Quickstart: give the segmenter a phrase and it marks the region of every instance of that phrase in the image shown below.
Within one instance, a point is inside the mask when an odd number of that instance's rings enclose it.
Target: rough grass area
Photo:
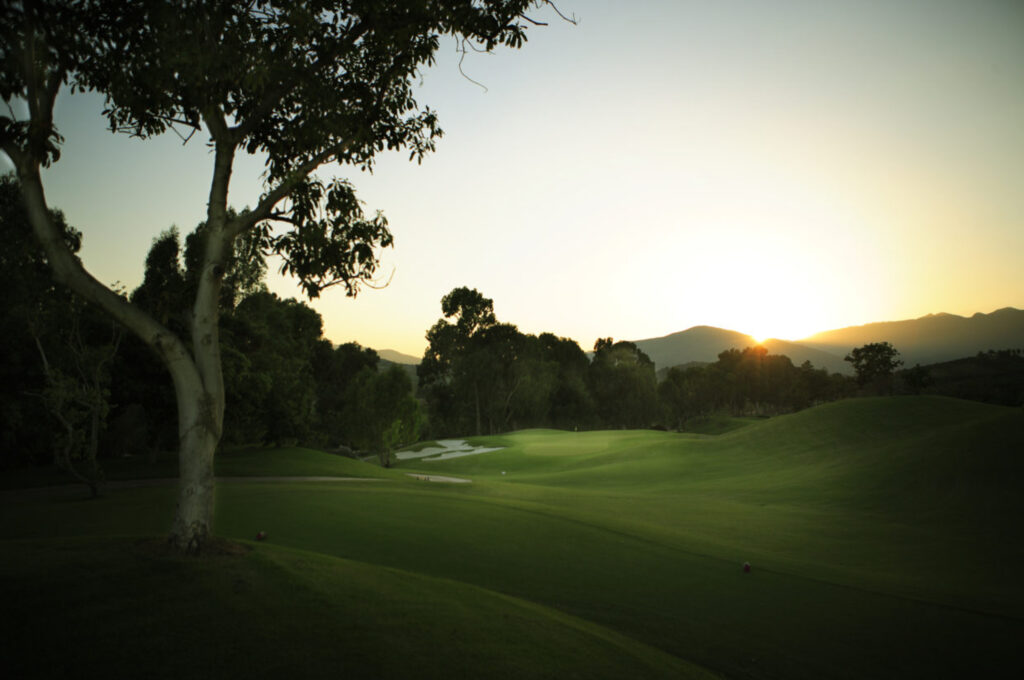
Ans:
[[[218,476],[301,476],[376,477],[393,477],[377,466],[368,465],[360,461],[312,449],[300,447],[256,448],[247,447],[226,450],[218,453],[215,459],[215,471]],[[111,481],[167,478],[178,477],[177,453],[166,453],[153,458],[146,456],[135,456],[117,459],[106,459],[101,461],[105,479]],[[9,471],[0,477],[0,489],[26,488],[75,483],[68,474],[53,466],[31,469]]]
[[[749,417],[734,417],[727,414],[713,414],[713,415],[698,417],[687,420],[683,429],[687,432],[700,434],[717,435],[724,434],[751,424],[763,421],[763,418]]]
[[[691,665],[607,629],[542,606],[452,581],[312,553],[262,545],[220,550],[197,559],[168,556],[148,539],[90,539],[6,542],[0,568],[0,593],[5,603],[2,645],[7,677],[302,678],[547,678],[579,676],[597,678],[703,678],[712,676]]]
[[[278,554],[334,565],[340,575],[369,570],[407,613],[403,630],[480,627],[478,613],[500,622],[496,593],[604,630],[547,647],[536,638],[507,635],[496,640],[465,637],[494,658],[516,658],[538,645],[539,664],[507,671],[527,677],[595,677],[594,669],[574,648],[607,651],[609,674],[630,677],[703,667],[732,678],[1024,677],[1019,647],[1024,635],[1024,590],[1016,573],[1024,558],[1024,415],[1019,410],[940,398],[852,399],[757,423],[717,436],[640,431],[571,433],[535,430],[472,440],[471,445],[506,447],[486,454],[431,463],[407,461],[394,470],[377,470],[390,481],[349,483],[234,481],[217,487],[217,534],[243,542],[263,530],[269,538],[236,563],[279,565]],[[118,489],[96,502],[42,495],[6,496],[0,508],[0,550],[5,597],[22,611],[36,611],[33,627],[61,619],[69,604],[81,602],[82,618],[120,618],[124,603],[106,607],[101,594],[119,602],[136,575],[93,577],[121,562],[127,543],[105,537],[160,534],[171,523],[172,487]],[[354,594],[346,616],[312,612],[305,627],[290,623],[284,601],[313,588],[331,569],[276,567],[280,581],[266,581],[280,609],[268,606],[265,624],[250,610],[219,604],[233,617],[250,617],[305,650],[299,634],[316,624],[332,641],[352,635],[348,616],[374,618],[377,599]],[[196,598],[171,589],[176,601],[152,609],[173,639],[187,617],[179,600]],[[372,656],[352,663],[369,663],[397,643],[382,624],[358,641]],[[471,478],[472,485],[423,484],[403,477],[413,471]],[[428,631],[422,648],[459,649],[461,631],[446,643]],[[104,628],[77,626],[81,650],[96,643]],[[227,597],[231,584],[212,573],[206,593]],[[446,677],[495,677],[495,673],[468,666]],[[219,648],[231,657],[256,649],[233,641]],[[323,670],[316,658],[296,672],[313,677]],[[260,451],[236,465],[263,470]],[[459,606],[433,603],[443,590]],[[93,599],[79,597],[82,582],[95,591]],[[399,585],[421,578],[427,589]]]

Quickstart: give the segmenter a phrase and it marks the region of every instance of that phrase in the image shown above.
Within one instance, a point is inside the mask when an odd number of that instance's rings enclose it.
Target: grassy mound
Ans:
[[[601,627],[531,603],[459,583],[306,552],[263,545],[246,547],[239,554],[186,559],[167,556],[149,541],[93,538],[70,541],[7,542],[0,568],[0,591],[5,607],[4,664],[9,677],[180,677],[534,678],[711,677],[700,669]]]
[[[393,474],[375,465],[309,448],[298,447],[262,448],[247,447],[224,450],[218,453],[215,459],[215,473],[219,476],[313,476],[393,478]],[[167,453],[151,458],[142,455],[102,461],[104,479],[112,481],[169,478],[175,478],[178,474],[177,453]],[[71,476],[54,466],[10,471],[0,478],[0,489],[28,488],[72,483]]]
[[[246,540],[262,529],[270,536],[245,562],[282,554],[359,570],[425,581],[432,592],[453,588],[466,613],[424,604],[433,597],[395,584],[393,592],[424,629],[459,620],[471,629],[482,625],[469,616],[496,597],[560,612],[573,622],[597,625],[597,645],[657,675],[681,658],[735,678],[948,677],[1024,674],[1017,647],[1024,636],[1024,594],[1015,571],[1024,558],[1021,495],[1024,416],[1017,410],[940,398],[855,399],[757,423],[715,437],[642,431],[573,433],[533,430],[472,441],[504,450],[441,462],[407,461],[376,483],[234,481],[217,486],[217,531],[222,536]],[[118,489],[96,503],[58,497],[27,497],[0,505],[0,535],[5,552],[31,538],[160,534],[171,522],[172,487]],[[592,643],[567,638],[529,673],[591,671],[568,647]],[[447,485],[411,480],[403,472],[415,471],[473,478],[473,484]],[[58,543],[48,544],[38,556],[21,558],[23,574],[59,559]],[[363,644],[379,653],[391,642],[382,626]],[[525,651],[541,641],[507,636],[497,645]],[[69,565],[48,578],[93,570]],[[299,636],[299,629],[280,624],[283,638]],[[749,560],[754,570],[745,575],[739,565]],[[84,611],[104,611],[93,599]],[[652,647],[670,657],[646,657]],[[302,583],[302,568],[288,582]]]

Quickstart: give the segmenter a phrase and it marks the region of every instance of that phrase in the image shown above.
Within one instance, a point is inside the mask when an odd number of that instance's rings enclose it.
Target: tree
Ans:
[[[0,467],[17,466],[33,462],[39,452],[52,450],[52,429],[47,422],[47,412],[41,399],[25,399],[27,393],[39,391],[45,379],[38,353],[29,329],[40,311],[55,303],[62,307],[68,303],[66,290],[56,285],[45,259],[34,240],[16,180],[12,175],[1,175],[0,180],[0,238],[4,246],[0,249],[0,316],[3,320],[4,332],[0,334],[0,449],[3,453]],[[76,251],[80,244],[80,235],[63,225],[71,250]],[[62,222],[63,218],[58,212],[53,218]]]
[[[329,162],[369,169],[381,150],[405,150],[416,160],[433,150],[441,131],[435,113],[414,101],[413,88],[421,69],[432,64],[441,35],[453,35],[489,51],[502,44],[518,49],[526,39],[527,9],[542,3],[529,0],[442,0],[427,3],[335,2],[209,2],[201,0],[143,0],[139,2],[38,0],[0,5],[0,98],[12,105],[0,118],[0,147],[15,166],[29,219],[56,277],[84,299],[100,307],[153,349],[172,376],[178,413],[180,479],[172,541],[181,551],[198,552],[211,532],[213,513],[213,456],[223,431],[225,400],[218,326],[226,266],[236,239],[254,231],[262,250],[282,257],[282,270],[297,277],[311,298],[330,285],[342,285],[353,296],[378,268],[376,249],[393,244],[386,220],[380,213],[366,217],[350,183],[340,177],[325,181],[312,173]],[[62,138],[53,121],[54,102],[66,83],[75,90],[94,90],[106,96],[105,115],[112,131],[147,138],[170,131],[207,134],[213,162],[204,244],[195,291],[181,334],[94,279],[68,248],[46,202],[41,169],[59,160]],[[229,180],[238,153],[263,154],[266,159],[264,192],[255,208],[229,213]]]
[[[387,370],[379,372],[373,368],[363,368],[350,385],[343,415],[348,427],[349,441],[355,448],[373,452],[377,455],[383,467],[391,467],[393,450],[417,441],[423,422],[419,404],[412,395],[412,386],[410,376],[398,366],[392,365]]]
[[[431,405],[430,417],[433,427],[440,431],[463,431],[464,425],[458,421],[464,417],[463,408],[467,391],[472,400],[473,418],[476,435],[482,434],[483,409],[480,392],[487,373],[480,336],[497,324],[492,299],[484,297],[478,290],[464,287],[454,289],[441,299],[442,317],[427,332],[428,347],[417,370],[420,387]]]
[[[641,428],[650,427],[657,417],[657,383],[654,365],[648,356],[633,343],[628,341],[614,342],[612,338],[597,339],[594,348],[595,353],[588,372],[588,385],[595,401],[599,418],[607,427],[630,428]]]
[[[894,372],[903,362],[899,358],[899,353],[888,341],[878,343],[870,343],[854,349],[843,359],[852,363],[856,372],[858,384],[862,387],[870,386],[880,391],[892,392],[892,376]]]
[[[918,395],[925,389],[931,385],[933,381],[930,372],[928,368],[917,363],[914,367],[905,370],[901,372],[901,376],[905,385],[913,394]]]
[[[345,343],[333,349],[329,343],[321,343],[316,349],[313,359],[314,371],[316,378],[318,430],[330,446],[336,446],[351,440],[352,434],[349,430],[345,412],[350,411],[349,403],[353,396],[351,385],[364,369],[374,372],[378,370],[379,357],[373,349],[361,347],[358,343]]]
[[[537,339],[541,354],[545,362],[554,366],[556,377],[549,399],[545,425],[568,429],[575,429],[591,425],[594,419],[594,404],[586,385],[586,378],[590,362],[586,355],[575,340],[556,336],[550,333],[542,333]]]
[[[94,325],[107,326],[109,337],[106,342],[86,342],[82,317],[88,317],[91,310],[84,309],[80,300],[72,298],[70,305],[64,310],[70,318],[70,326],[48,333],[43,332],[44,320],[33,324],[33,338],[43,366],[45,385],[41,395],[48,410],[60,427],[54,442],[54,464],[88,487],[93,498],[98,497],[103,475],[98,460],[99,439],[110,409],[110,365],[116,355],[121,338],[121,329],[113,321],[93,320]],[[58,340],[58,351],[64,356],[66,366],[60,366],[54,351],[48,352],[44,347],[44,335]],[[77,465],[78,460],[84,464],[84,470]]]

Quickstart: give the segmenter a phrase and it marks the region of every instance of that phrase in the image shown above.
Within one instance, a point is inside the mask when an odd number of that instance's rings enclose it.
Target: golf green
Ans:
[[[643,431],[589,432],[527,431],[469,441],[500,450],[441,461],[407,460],[391,471],[346,461],[333,473],[384,481],[229,480],[217,485],[217,535],[243,542],[267,533],[245,556],[204,562],[136,556],[137,537],[160,535],[169,526],[174,494],[171,485],[113,489],[98,502],[44,491],[6,492],[2,507],[4,597],[36,630],[85,587],[91,593],[75,616],[105,621],[144,616],[126,604],[127,590],[171,587],[175,600],[192,602],[190,616],[158,597],[146,600],[149,614],[177,632],[192,615],[219,627],[241,616],[265,636],[299,639],[307,629],[281,613],[310,618],[308,675],[321,674],[323,659],[363,658],[355,668],[374,677],[684,677],[709,672],[735,678],[813,678],[1014,676],[1024,672],[1017,648],[1024,637],[1024,593],[1014,573],[1023,558],[1024,413],[950,398],[851,399],[748,425],[714,436]],[[232,477],[330,474],[337,457],[297,448],[289,453],[252,451],[222,458]],[[261,592],[275,603],[262,609],[224,603],[232,596],[220,563],[266,585]],[[418,481],[407,472],[469,478],[470,485]],[[22,662],[40,652],[17,630],[12,634]],[[76,628],[75,649],[89,649],[102,633]],[[380,660],[404,644],[416,661]],[[361,637],[351,638],[348,617],[367,621]],[[149,583],[165,570],[199,575]],[[379,608],[380,598],[401,609],[401,617]],[[491,625],[505,617],[520,622],[518,629]],[[324,649],[331,632],[349,642]],[[318,593],[291,600],[290,592]]]

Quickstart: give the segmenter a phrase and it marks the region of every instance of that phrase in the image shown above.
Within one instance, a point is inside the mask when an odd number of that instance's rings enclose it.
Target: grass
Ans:
[[[734,417],[727,414],[714,414],[698,417],[687,420],[684,427],[684,431],[701,434],[716,435],[724,434],[757,422],[761,422],[764,418],[750,417]]]
[[[0,590],[6,603],[5,619],[18,624],[4,631],[5,671],[15,677],[68,677],[82,674],[83,670],[108,668],[113,676],[171,678],[192,677],[354,677],[358,678],[565,677],[584,672],[586,677],[709,677],[696,668],[610,630],[545,607],[452,581],[312,553],[262,545],[240,554],[191,559],[168,557],[150,541],[115,539],[8,542],[0,569]],[[64,598],[74,593],[74,607]],[[110,592],[109,583],[125,594]]]
[[[217,487],[217,533],[243,542],[263,529],[269,540],[233,562],[267,578],[266,594],[282,593],[272,608],[238,613],[226,582],[173,598],[194,601],[215,628],[241,617],[283,639],[303,637],[286,619],[286,608],[345,639],[348,616],[368,619],[369,632],[337,655],[317,634],[299,642],[311,677],[335,659],[366,657],[356,669],[372,676],[431,677],[429,669],[467,659],[447,676],[591,677],[680,676],[705,668],[736,678],[803,678],[1011,676],[1022,669],[1017,649],[1024,636],[1024,594],[1015,572],[1022,559],[1024,416],[1017,410],[939,398],[846,400],[713,436],[638,431],[571,433],[535,430],[470,440],[472,444],[505,447],[501,451],[431,463],[413,459],[390,471],[327,455],[250,451],[217,463],[260,477],[285,469],[371,470],[390,483],[226,482]],[[128,617],[129,591],[143,589],[153,565],[127,557],[135,543],[123,536],[159,535],[170,523],[172,487],[119,489],[97,502],[32,494],[0,505],[4,601],[41,597],[43,616],[74,595],[81,576],[87,573],[113,609],[103,619]],[[380,615],[396,629],[456,630],[446,639],[429,633],[407,653],[418,661],[395,661],[386,669],[371,665],[396,641],[377,620],[377,597],[405,608],[406,618]],[[446,485],[410,480],[407,471],[470,477],[472,485]],[[167,581],[205,583],[222,569],[210,567],[207,576],[175,576]],[[505,616],[524,622],[522,628],[485,627]],[[167,621],[192,620],[174,609],[159,615]],[[199,563],[173,561],[176,569],[208,569]],[[288,593],[306,588],[319,594],[298,600]],[[98,600],[89,600],[84,612],[105,611]],[[749,559],[754,569],[745,575],[739,566]],[[231,656],[249,653],[243,644]]]
[[[243,447],[229,449],[218,453],[215,459],[215,471],[218,476],[291,476],[392,477],[387,471],[352,459],[302,447],[287,447],[273,448]],[[112,481],[170,478],[178,476],[177,453],[165,453],[152,458],[141,456],[102,460],[104,479]],[[6,472],[0,479],[0,489],[30,488],[74,483],[70,476],[54,465]]]

